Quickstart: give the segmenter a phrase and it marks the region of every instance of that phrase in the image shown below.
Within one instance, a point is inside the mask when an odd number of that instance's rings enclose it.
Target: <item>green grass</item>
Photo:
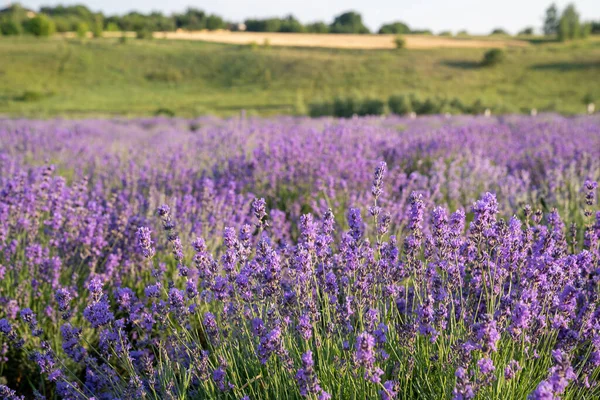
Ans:
[[[240,46],[197,42],[157,40],[130,40],[120,44],[118,39],[102,39],[83,41],[56,38],[46,39],[1,37],[0,44],[0,115],[32,117],[68,116],[151,115],[161,108],[171,110],[178,116],[193,116],[203,114],[232,115],[245,108],[249,113],[262,115],[295,113],[304,108],[302,103],[331,99],[335,96],[361,96],[386,100],[390,94],[413,92],[421,96],[457,97],[466,103],[481,99],[483,103],[505,112],[519,112],[533,108],[569,113],[584,113],[583,97],[589,94],[600,100],[600,40],[564,44],[545,44],[506,49],[506,58],[500,66],[483,68],[478,65],[486,49],[368,50],[346,50]]]

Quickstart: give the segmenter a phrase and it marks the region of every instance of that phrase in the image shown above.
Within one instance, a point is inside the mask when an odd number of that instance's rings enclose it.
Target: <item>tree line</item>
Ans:
[[[214,14],[210,14],[195,8],[188,8],[185,12],[166,15],[160,12],[154,12],[147,14],[133,12],[123,15],[105,15],[100,12],[93,12],[84,5],[62,6],[42,6],[37,13],[27,9],[17,3],[0,11],[0,34],[13,35],[28,33],[40,36],[48,36],[55,32],[77,32],[82,35],[92,32],[94,36],[100,36],[103,31],[136,31],[140,37],[144,37],[144,32],[173,31],[180,29],[187,30],[244,30],[254,32],[285,32],[365,34],[372,33],[364,23],[361,15],[354,11],[345,12],[335,17],[331,23],[317,22],[304,24],[292,15],[280,18],[247,19],[242,23],[234,23]],[[600,21],[582,22],[574,5],[568,5],[561,13],[553,3],[546,11],[546,16],[542,30],[545,35],[554,36],[561,40],[569,40],[581,38],[594,33],[600,33]],[[381,25],[376,34],[433,34],[432,30],[412,28],[401,20]],[[519,31],[519,35],[530,35],[535,32],[531,26]],[[494,28],[492,35],[508,34],[501,28]],[[451,32],[445,31],[438,34],[442,36],[452,36]],[[467,31],[460,31],[457,35],[467,35]]]

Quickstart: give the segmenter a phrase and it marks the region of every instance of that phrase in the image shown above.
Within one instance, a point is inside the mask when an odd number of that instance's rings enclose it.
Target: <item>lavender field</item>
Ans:
[[[600,176],[600,116],[543,116],[378,118],[330,119],[280,118],[89,120],[0,120],[0,399],[98,399],[587,399],[600,398],[600,209],[597,201]]]

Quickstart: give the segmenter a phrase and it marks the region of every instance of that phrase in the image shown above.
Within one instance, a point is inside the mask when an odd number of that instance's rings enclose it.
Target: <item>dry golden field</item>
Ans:
[[[395,35],[319,34],[289,33],[238,32],[223,31],[179,31],[175,32],[155,32],[153,37],[158,38],[185,40],[198,40],[218,43],[241,44],[248,44],[255,43],[261,45],[267,43],[273,46],[311,47],[358,49],[389,49],[395,47]],[[529,46],[528,42],[522,40],[506,38],[489,38],[485,37],[477,38],[468,37],[462,38],[443,37],[427,35],[403,35],[406,42],[406,48],[418,49],[433,48],[493,48],[518,47]]]

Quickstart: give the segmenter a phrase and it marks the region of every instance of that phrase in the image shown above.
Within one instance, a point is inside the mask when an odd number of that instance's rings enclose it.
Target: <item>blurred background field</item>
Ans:
[[[351,50],[220,44],[197,41],[162,40],[123,40],[115,38],[84,40],[59,38],[3,37],[0,41],[0,113],[12,116],[72,116],[151,115],[162,111],[186,117],[204,114],[225,116],[239,113],[241,109],[260,115],[307,113],[308,104],[341,96],[369,97],[384,100],[395,93],[414,93],[424,97],[458,98],[468,103],[478,100],[498,113],[528,112],[532,109],[570,113],[585,113],[586,97],[600,97],[600,40],[545,44],[505,49],[506,57],[501,66],[486,69],[479,64],[487,48],[454,48],[366,50]]]
[[[351,11],[336,16],[330,24],[324,22],[302,23],[291,15],[281,18],[248,19],[238,23],[192,8],[173,14],[131,12],[123,15],[105,15],[83,6],[45,6],[35,10],[16,4],[0,10],[0,115],[15,117],[51,117],[144,116],[159,115],[189,117],[203,115],[232,116],[243,110],[250,115],[331,115],[344,117],[353,115],[398,113],[437,114],[481,114],[488,108],[492,114],[552,112],[582,115],[600,96],[600,23],[580,16],[573,5],[560,9],[551,5],[547,10],[543,28],[526,27],[513,36],[501,28],[490,27],[490,35],[472,35],[466,31],[434,33],[427,29],[415,29],[400,21],[383,24],[377,32],[370,33],[359,13]]]

